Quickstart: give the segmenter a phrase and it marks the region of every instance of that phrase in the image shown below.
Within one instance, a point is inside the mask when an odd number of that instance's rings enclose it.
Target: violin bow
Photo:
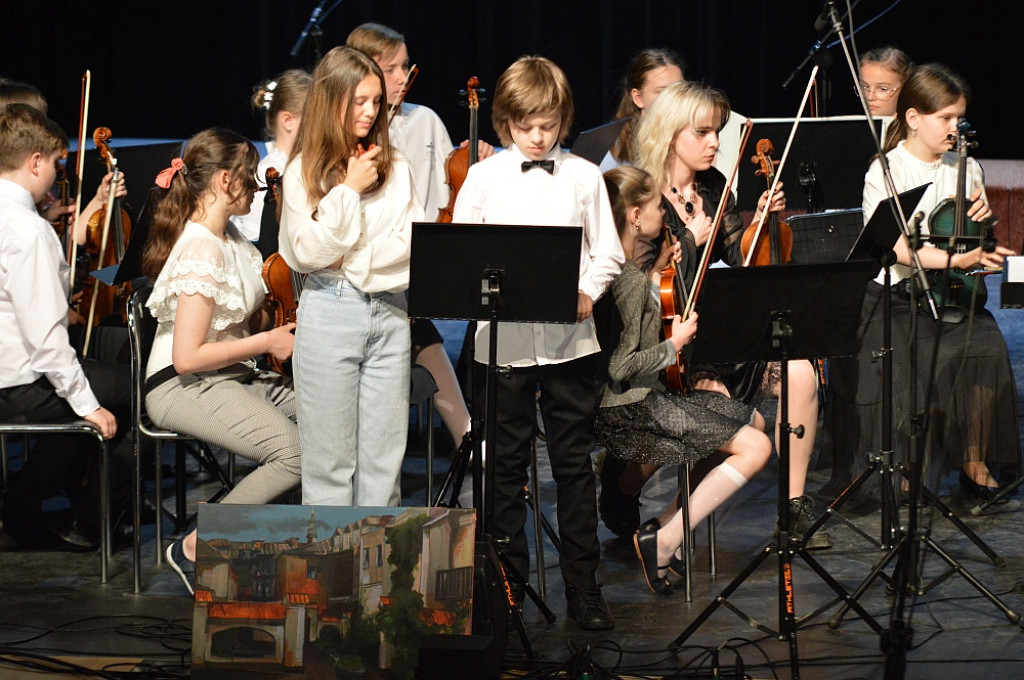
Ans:
[[[76,247],[77,243],[76,234],[81,206],[84,165],[85,144],[91,83],[91,72],[87,69],[82,78],[82,84],[80,106],[80,121],[76,162],[77,187],[75,203],[75,216],[69,237],[67,241],[67,259],[70,266],[70,279],[68,297],[69,305],[73,296],[76,273]]]
[[[684,310],[684,314],[680,317],[685,320],[692,313],[710,261],[712,245],[717,235],[724,214],[724,210],[730,196],[737,172],[752,130],[753,123],[749,118],[744,125],[744,132],[737,157],[727,182],[723,189],[717,209],[711,232],[705,245]]]
[[[768,209],[772,201],[781,177],[782,171],[789,153],[804,110],[808,101],[819,68],[816,64],[811,72],[807,86],[781,158],[775,172],[773,183],[769,189],[767,200],[755,231],[751,246],[743,263],[744,268],[750,264],[764,224],[769,211]]]
[[[389,126],[398,111],[419,71],[418,66],[414,63],[410,68],[400,91],[399,95],[394,103],[390,106],[388,114],[388,120]]]

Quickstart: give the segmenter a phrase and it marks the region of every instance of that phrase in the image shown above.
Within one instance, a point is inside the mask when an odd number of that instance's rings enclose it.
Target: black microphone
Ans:
[[[908,224],[908,233],[912,236],[918,233],[920,228],[920,224],[924,217],[923,211],[917,211],[911,218]],[[924,243],[919,243],[918,250],[923,244]]]
[[[814,29],[816,32],[820,32],[831,25],[831,16],[836,4],[834,0],[829,0],[824,3],[821,11],[816,19],[814,23]]]
[[[299,36],[290,53],[291,57],[296,57],[303,44],[312,30],[317,24],[319,19],[328,0],[322,0],[313,11],[307,23]]]

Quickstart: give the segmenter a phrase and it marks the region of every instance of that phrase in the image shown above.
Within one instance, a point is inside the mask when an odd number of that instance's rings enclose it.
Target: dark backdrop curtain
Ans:
[[[792,116],[807,79],[806,69],[787,91],[779,86],[817,38],[813,25],[821,0],[673,0],[561,0],[471,1],[345,0],[323,23],[323,50],[342,42],[350,29],[365,21],[378,21],[405,32],[412,57],[422,69],[408,100],[433,107],[442,117],[456,142],[464,137],[468,119],[457,94],[470,75],[477,75],[486,89],[512,60],[523,54],[546,54],[565,69],[575,90],[577,113],[573,134],[607,120],[616,107],[622,71],[631,55],[644,46],[671,46],[684,56],[687,77],[701,78],[726,91],[735,109],[749,116]],[[288,53],[317,2],[313,0],[177,0],[166,3],[131,0],[0,0],[0,76],[33,83],[42,89],[50,103],[50,115],[71,132],[77,125],[80,74],[88,67],[94,75],[90,124],[111,127],[115,136],[186,137],[203,128],[219,124],[258,138],[263,120],[247,106],[253,84],[291,66],[312,67],[312,42],[293,60]],[[976,155],[989,158],[1024,158],[1024,139],[1015,128],[1016,114],[1006,100],[1016,101],[1022,59],[1016,34],[1023,15],[1020,2],[956,2],[952,0],[903,0],[882,18],[856,35],[859,50],[892,43],[908,51],[918,62],[941,61],[962,72],[976,92],[968,114],[983,144]],[[838,45],[827,51],[832,58],[830,114],[857,113],[852,81]],[[858,24],[893,5],[893,0],[862,0],[854,10]],[[489,106],[483,103],[481,134],[496,143],[489,124]]]

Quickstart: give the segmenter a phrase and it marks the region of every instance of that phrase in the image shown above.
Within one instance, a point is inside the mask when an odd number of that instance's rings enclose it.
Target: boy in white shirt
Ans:
[[[608,630],[615,624],[595,579],[601,549],[597,536],[596,486],[590,457],[595,445],[592,425],[599,398],[597,374],[600,350],[592,316],[593,302],[603,295],[625,262],[602,177],[597,166],[559,148],[572,126],[573,96],[563,70],[543,57],[520,57],[496,82],[491,121],[506,150],[472,166],[455,204],[455,223],[583,226],[576,324],[500,323],[498,335],[497,362],[511,370],[497,381],[497,440],[490,449],[495,470],[493,533],[497,542],[507,543],[506,555],[524,576],[529,562],[524,526],[527,511],[520,495],[527,478],[536,421],[536,396],[538,387],[550,462],[557,489],[558,526],[562,543],[560,562],[566,593],[568,615],[586,630]],[[488,362],[488,323],[480,323],[476,338],[476,368]]]
[[[111,407],[127,415],[130,402],[130,369],[92,361],[80,362],[68,338],[69,267],[54,229],[35,209],[55,181],[57,161],[67,152],[68,140],[64,132],[41,112],[26,104],[11,104],[0,115],[0,354],[6,359],[0,366],[0,421],[56,421],[81,417],[94,424],[108,440],[114,437],[119,427]],[[85,448],[86,438],[79,436],[44,437],[3,499],[4,528],[23,546],[74,550],[95,548],[89,537],[99,535],[98,468],[95,450]],[[67,492],[75,514],[77,532],[45,526],[41,502],[62,492]],[[114,509],[127,502],[131,465],[114,454],[111,458],[112,489]]]

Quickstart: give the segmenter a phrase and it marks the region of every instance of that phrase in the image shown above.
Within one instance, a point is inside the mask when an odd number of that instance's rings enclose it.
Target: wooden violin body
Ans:
[[[278,327],[297,321],[297,311],[304,278],[289,267],[278,251],[265,258],[261,273],[268,292],[266,298],[274,310],[273,327]],[[279,189],[281,180],[280,173],[276,168],[271,167],[267,169],[265,178],[269,191],[268,202],[272,202],[275,207],[280,205]],[[292,375],[290,360],[280,361],[271,354],[265,354],[266,360],[274,371],[284,375]]]
[[[450,153],[445,163],[445,182],[450,188],[448,205],[438,210],[437,223],[449,223],[453,221],[454,209],[458,194],[468,174],[469,169],[478,159],[478,144],[479,81],[476,76],[472,76],[468,79],[465,93],[470,113],[469,140],[468,146],[456,148]]]
[[[676,316],[681,316],[685,313],[684,284],[680,273],[674,262],[670,260],[668,265],[661,271],[659,283],[659,296],[662,312],[662,329],[663,337],[668,338],[672,336],[672,327]],[[665,369],[665,378],[668,388],[678,391],[684,391],[686,386],[686,361],[682,352],[676,352],[676,362]],[[664,228],[664,238],[667,243],[672,243],[671,231],[666,224]]]
[[[112,176],[105,205],[92,215],[87,225],[85,251],[90,256],[85,272],[102,269],[119,264],[124,254],[131,232],[130,216],[122,207],[116,194],[121,175],[115,154],[106,143],[113,136],[109,128],[99,127],[93,132],[93,140],[108,171]],[[79,304],[80,313],[87,309],[87,328],[83,350],[83,357],[88,355],[91,336],[91,327],[112,316],[117,316],[121,322],[125,322],[127,314],[127,300],[131,292],[130,285],[126,283],[113,286],[102,284],[98,279],[94,279],[91,286],[85,284]]]
[[[777,213],[769,211],[764,229],[760,229],[761,223],[747,227],[741,239],[741,251],[745,262],[749,261],[750,265],[759,266],[773,264],[782,264],[790,261],[792,252],[793,238],[792,231],[787,223],[778,219]],[[774,150],[772,142],[768,139],[760,139],[756,146],[757,154],[750,160],[760,168],[754,174],[765,176],[770,191],[774,183],[777,162],[770,157]],[[752,249],[754,254],[750,255]]]

